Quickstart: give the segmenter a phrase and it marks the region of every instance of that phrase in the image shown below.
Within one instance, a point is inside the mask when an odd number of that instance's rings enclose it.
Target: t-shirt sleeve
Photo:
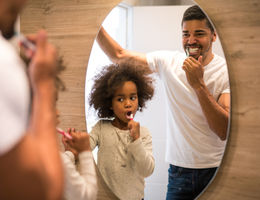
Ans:
[[[61,154],[62,159],[64,167],[65,177],[65,186],[64,195],[67,200],[74,199],[80,200],[84,200],[87,199],[92,200],[96,199],[97,191],[97,182],[96,177],[95,166],[93,158],[92,153],[88,151],[81,152],[79,155],[79,163],[80,163],[78,172],[76,168],[74,155],[69,151],[65,151],[65,152]]]
[[[228,74],[228,71],[226,70],[223,76],[224,77],[223,80],[223,87],[222,94],[225,93],[230,93],[230,86]]]
[[[128,145],[128,149],[135,161],[135,166],[140,175],[144,176],[142,177],[147,177],[151,175],[153,173],[155,165],[155,162],[152,151],[152,137],[148,129],[144,127],[141,127],[141,137],[136,140]]]
[[[28,81],[24,69],[23,63],[16,54],[16,53],[13,49],[0,39],[0,86],[1,90],[0,101],[0,120],[1,124],[0,129],[0,133],[1,137],[0,142],[0,156],[7,152],[11,150],[21,139],[24,135],[26,131],[28,121],[29,107],[29,90]]]
[[[146,56],[147,62],[151,70],[152,70],[158,73],[159,76],[161,76],[161,74],[169,68],[169,67],[174,66],[175,59],[180,55],[180,52],[176,51],[153,51],[155,52],[147,53]]]

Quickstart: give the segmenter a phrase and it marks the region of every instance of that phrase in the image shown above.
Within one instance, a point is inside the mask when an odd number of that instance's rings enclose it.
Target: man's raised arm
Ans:
[[[103,27],[102,26],[97,37],[97,39],[96,39],[100,47],[104,52],[110,59],[113,63],[118,63],[131,62],[133,61],[138,65],[148,66],[146,59],[146,55],[142,53],[139,53],[132,51],[127,50],[123,48],[107,33]]]

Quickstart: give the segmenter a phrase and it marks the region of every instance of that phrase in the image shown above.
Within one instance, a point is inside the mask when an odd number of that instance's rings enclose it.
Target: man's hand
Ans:
[[[29,65],[29,75],[33,90],[37,89],[39,85],[47,80],[51,80],[53,81],[56,75],[57,67],[57,54],[56,49],[54,46],[47,42],[47,34],[46,32],[42,30],[43,31],[39,31],[37,35],[32,35],[28,36],[29,40],[36,44],[36,50],[31,59],[31,61]]]
[[[202,63],[202,56],[200,56],[198,60],[197,60],[192,57],[190,57],[186,58],[183,64],[183,70],[185,71],[188,82],[192,88],[196,90],[197,89],[204,85],[203,74],[204,76],[204,71],[203,67],[201,63]]]

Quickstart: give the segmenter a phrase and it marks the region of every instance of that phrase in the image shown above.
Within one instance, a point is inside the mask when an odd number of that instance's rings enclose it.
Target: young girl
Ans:
[[[63,133],[62,142],[64,146],[65,152],[61,153],[61,154],[65,176],[64,197],[65,200],[96,200],[97,192],[97,181],[96,174],[95,165],[90,145],[90,139],[89,134],[83,133],[77,133],[73,130],[69,129],[67,133],[58,128],[57,129],[57,133]],[[59,126],[59,113],[56,108],[56,125]],[[60,83],[60,79],[56,79],[56,85],[59,86],[61,82]],[[77,160],[77,165],[75,164]],[[58,92],[57,95],[58,98]]]
[[[139,123],[133,120],[133,118],[138,110],[142,111],[142,109],[145,105],[146,101],[151,99],[154,92],[153,83],[153,79],[149,76],[151,72],[141,66],[136,66],[128,64],[111,65],[97,75],[90,96],[90,106],[94,107],[100,119],[93,128],[90,134],[90,143],[92,150],[98,145],[98,153],[97,162],[98,168],[104,180],[113,193],[121,200],[141,200],[144,196],[144,178],[149,176],[153,173],[154,167],[154,159],[152,153],[152,139],[148,129],[141,127]]]
[[[83,133],[76,133],[75,131],[67,130],[70,135],[70,139],[64,137],[63,135],[62,140],[66,151],[62,155],[62,159],[64,164],[65,178],[64,198],[67,200],[75,200],[73,199],[82,200],[95,200],[97,193],[97,184],[95,168],[94,160],[92,154],[90,146],[89,134]],[[76,160],[78,161],[78,165],[75,164]]]

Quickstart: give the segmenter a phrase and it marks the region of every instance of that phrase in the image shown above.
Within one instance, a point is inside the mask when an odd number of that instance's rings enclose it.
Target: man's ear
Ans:
[[[214,33],[212,35],[212,42],[215,42],[217,38],[217,34],[215,30]]]

